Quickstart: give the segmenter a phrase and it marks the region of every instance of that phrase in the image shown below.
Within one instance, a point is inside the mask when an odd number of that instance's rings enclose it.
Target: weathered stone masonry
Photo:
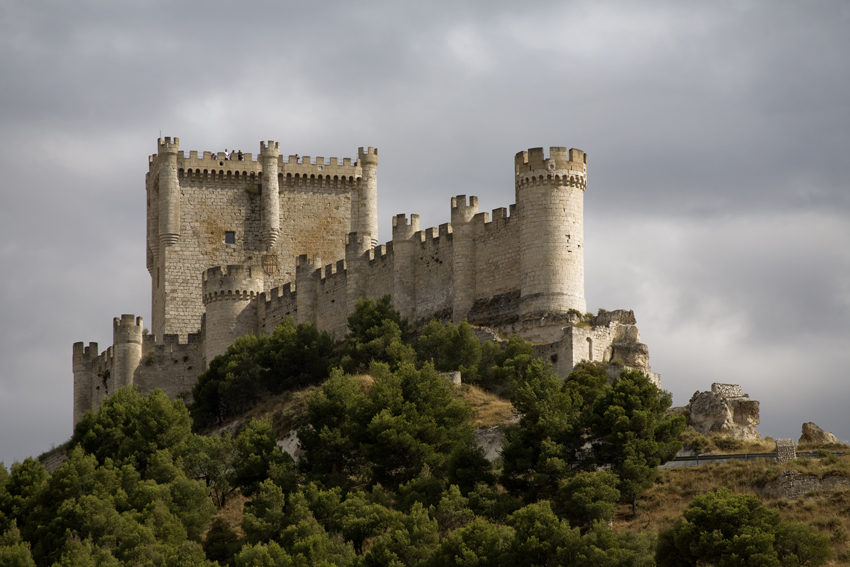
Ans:
[[[98,356],[97,345],[74,344],[75,421],[118,387],[136,383],[144,393],[160,386],[171,396],[189,392],[198,374],[237,338],[247,333],[269,333],[288,316],[299,322],[309,321],[341,338],[346,331],[346,319],[359,298],[391,295],[395,307],[412,322],[437,318],[486,326],[505,336],[520,335],[536,343],[537,354],[549,358],[560,375],[565,375],[582,359],[616,362],[650,371],[646,346],[641,343],[632,312],[621,311],[601,314],[590,325],[580,319],[586,308],[584,289],[583,195],[586,188],[586,153],[553,146],[547,159],[541,147],[517,153],[514,161],[516,205],[480,213],[477,196],[451,198],[450,223],[420,230],[418,214],[394,216],[391,242],[377,246],[377,149],[359,148],[357,161],[289,156],[285,161],[276,142],[261,142],[259,160],[246,153],[243,161],[214,159],[211,152],[180,152],[178,139],[164,138],[151,158],[145,184],[148,198],[147,266],[152,278],[152,335],[142,334],[142,320],[126,314],[114,322],[114,346]]]

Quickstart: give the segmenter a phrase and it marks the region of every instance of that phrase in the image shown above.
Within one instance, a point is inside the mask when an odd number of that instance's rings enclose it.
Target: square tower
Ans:
[[[156,337],[177,333],[184,341],[186,336],[199,330],[204,309],[202,297],[202,273],[211,266],[242,265],[263,272],[265,290],[295,280],[295,259],[302,254],[319,255],[331,262],[344,258],[346,234],[358,231],[377,237],[377,230],[369,223],[378,213],[364,208],[375,207],[377,150],[359,148],[357,160],[289,155],[285,160],[274,141],[261,142],[258,160],[249,153],[227,156],[221,153],[191,151],[187,157],[180,149],[178,138],[158,139],[158,152],[149,158],[149,170],[146,176],[147,206],[147,266],[152,279],[152,331]],[[364,166],[368,174],[364,181]]]

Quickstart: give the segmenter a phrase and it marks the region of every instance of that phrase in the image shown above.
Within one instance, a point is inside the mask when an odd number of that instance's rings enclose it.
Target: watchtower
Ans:
[[[113,365],[112,373],[114,390],[121,388],[134,383],[134,376],[141,362],[143,343],[143,318],[128,314],[124,314],[119,318],[113,318]]]
[[[533,148],[515,155],[515,184],[517,211],[520,221],[520,271],[521,277],[520,318],[529,318],[554,313],[565,313],[571,308],[583,313],[587,310],[584,289],[583,197],[586,186],[586,154],[580,150],[561,147],[550,147],[549,158],[545,157],[543,148]]]

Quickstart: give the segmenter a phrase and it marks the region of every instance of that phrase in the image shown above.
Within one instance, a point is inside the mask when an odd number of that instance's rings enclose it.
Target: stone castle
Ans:
[[[209,362],[245,333],[269,333],[288,316],[298,323],[308,321],[342,339],[346,331],[346,319],[359,298],[391,295],[394,307],[414,323],[434,318],[459,322],[465,319],[493,337],[519,335],[535,343],[536,353],[551,361],[556,371],[564,377],[582,359],[611,363],[613,373],[623,364],[650,372],[647,347],[642,343],[631,311],[600,312],[596,317],[587,317],[584,290],[583,196],[586,188],[587,156],[582,150],[551,147],[548,159],[540,147],[515,155],[515,205],[479,213],[477,196],[451,198],[451,222],[421,231],[418,214],[393,217],[392,241],[378,246],[377,199],[378,149],[359,148],[357,159],[281,157],[278,142],[261,142],[257,160],[250,154],[228,160],[211,152],[180,151],[178,138],[158,139],[158,152],[150,157],[147,178],[147,267],[151,277],[152,305],[151,334],[144,331],[142,318],[126,314],[113,320],[113,345],[100,354],[96,343],[73,345],[74,424],[114,390],[134,383],[143,394],[160,387],[170,396],[186,395]]]

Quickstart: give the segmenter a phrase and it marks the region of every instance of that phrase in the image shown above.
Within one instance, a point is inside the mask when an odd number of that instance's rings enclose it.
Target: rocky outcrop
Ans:
[[[277,441],[277,445],[283,452],[288,454],[297,462],[304,453],[300,446],[297,430],[291,430],[287,436]]]
[[[474,438],[475,444],[483,450],[484,455],[487,460],[492,462],[501,456],[501,452],[504,440],[504,435],[499,426],[483,427],[477,429],[474,434]]]
[[[759,402],[749,399],[748,395],[741,392],[740,386],[736,385],[714,383],[710,392],[695,392],[686,408],[686,415],[689,423],[695,430],[704,435],[711,434],[720,434],[743,440],[756,440],[761,438],[755,427],[759,424]]]
[[[807,422],[802,425],[802,435],[799,440],[798,444],[818,445],[833,444],[838,444],[840,443],[836,436],[830,432],[824,430],[812,422]]]
[[[850,485],[850,478],[843,476],[827,476],[822,478],[812,475],[804,474],[794,468],[781,472],[776,479],[768,483],[760,489],[762,495],[771,498],[784,498],[793,500],[807,495],[814,492],[829,490],[846,490]]]

